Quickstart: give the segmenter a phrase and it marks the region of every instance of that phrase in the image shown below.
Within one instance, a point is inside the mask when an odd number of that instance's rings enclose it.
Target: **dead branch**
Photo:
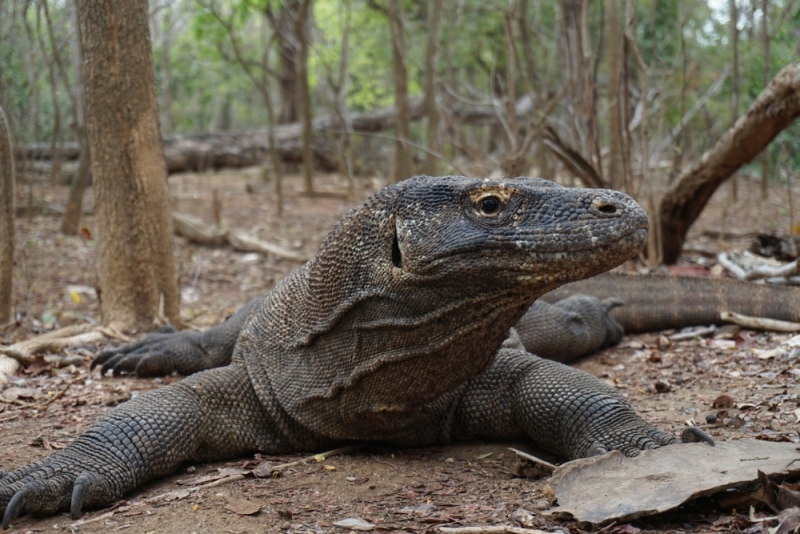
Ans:
[[[305,262],[309,260],[305,254],[287,249],[278,245],[262,241],[235,230],[221,231],[183,214],[173,214],[173,225],[175,233],[196,243],[207,246],[220,246],[225,243],[230,244],[234,249],[249,252],[258,252],[266,254],[272,254],[290,260],[300,262]]]
[[[664,261],[673,264],[680,255],[688,230],[700,214],[716,189],[740,168],[751,161],[783,130],[800,114],[800,63],[795,63],[786,67],[776,75],[743,116],[739,118],[730,130],[690,168],[685,171],[674,182],[663,198],[659,209]]]
[[[786,264],[778,265],[769,265],[765,263],[757,263],[746,266],[736,262],[727,253],[723,252],[717,256],[718,262],[737,278],[744,281],[750,281],[771,278],[790,278],[800,274],[800,267],[797,260]]]
[[[445,534],[547,534],[546,531],[541,530],[509,526],[478,526],[474,527],[438,527],[438,532]]]
[[[739,325],[743,327],[751,329],[778,332],[800,332],[800,323],[772,319],[761,317],[755,317],[739,314],[734,312],[722,311],[719,318],[723,321]]]
[[[561,139],[553,128],[548,126],[544,132],[544,146],[549,150],[587,187],[596,188],[605,188],[606,184],[592,164],[584,158],[574,149]]]

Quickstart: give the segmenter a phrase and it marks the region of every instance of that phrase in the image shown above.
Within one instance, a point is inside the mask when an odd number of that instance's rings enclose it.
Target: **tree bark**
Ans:
[[[14,244],[15,192],[14,161],[9,127],[4,111],[0,107],[0,326],[7,324],[13,318],[12,301],[12,280]]]
[[[784,129],[800,114],[800,63],[794,63],[786,67],[772,80],[746,112],[725,135],[690,168],[681,174],[662,199],[659,211],[663,243],[663,257],[666,264],[674,263],[680,255],[688,230],[700,214],[714,191],[740,168],[751,161]]]
[[[408,93],[405,32],[402,8],[402,0],[388,0],[388,15],[392,39],[393,67],[395,90],[396,125],[395,162],[393,180],[396,183],[412,176],[413,170],[411,148],[409,144],[411,137],[410,130],[411,114]]]
[[[168,321],[180,326],[179,297],[173,252],[172,229],[165,163],[161,141],[149,28],[148,5],[146,0],[130,0],[126,2],[109,2],[105,0],[79,0],[77,4],[81,42],[84,55],[83,71],[86,97],[86,116],[95,186],[102,314],[104,324],[121,330],[154,328],[158,320],[161,306]]]
[[[297,76],[299,83],[299,98],[300,102],[299,109],[303,125],[302,138],[303,170],[305,193],[313,193],[314,189],[313,182],[313,163],[312,140],[313,131],[312,120],[312,106],[309,83],[308,68],[309,44],[309,16],[311,4],[311,0],[302,0],[295,19],[295,34],[299,41],[299,51],[297,63]]]
[[[437,73],[439,45],[444,0],[429,0],[428,5],[427,39],[425,65],[424,106],[427,119],[426,152],[423,173],[432,176],[437,175],[437,154],[440,150],[439,135],[440,114],[436,96]]]

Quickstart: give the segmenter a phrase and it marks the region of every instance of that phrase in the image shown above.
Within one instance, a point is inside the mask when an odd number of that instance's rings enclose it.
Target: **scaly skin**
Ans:
[[[235,345],[230,366],[197,373],[179,383],[147,393],[109,412],[69,446],[44,460],[18,469],[0,479],[0,503],[5,528],[22,513],[47,514],[69,509],[75,517],[84,506],[106,506],[145,481],[168,473],[187,460],[235,458],[253,450],[268,453],[317,449],[355,440],[377,440],[418,445],[475,437],[498,438],[525,436],[569,459],[617,448],[630,456],[642,449],[674,443],[674,438],[646,424],[619,394],[588,374],[527,354],[516,335],[500,350],[511,329],[539,296],[562,284],[606,271],[638,253],[645,241],[647,221],[643,210],[625,195],[612,191],[566,189],[541,180],[519,179],[502,181],[420,177],[386,188],[344,217],[326,240],[315,259],[289,275],[276,288],[252,304]],[[122,370],[132,371],[152,357],[154,367],[187,365],[181,360],[151,351],[144,359],[132,358]],[[168,335],[155,344],[191,343],[203,351],[203,336]],[[210,360],[221,358],[212,345]]]

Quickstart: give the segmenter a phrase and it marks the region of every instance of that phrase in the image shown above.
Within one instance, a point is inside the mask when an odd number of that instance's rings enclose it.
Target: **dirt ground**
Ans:
[[[64,514],[44,519],[23,517],[13,523],[12,533],[52,531],[172,533],[209,532],[347,532],[357,527],[340,527],[333,524],[349,518],[371,523],[380,532],[433,532],[437,526],[516,525],[520,507],[534,514],[526,526],[574,533],[592,530],[583,524],[550,518],[547,481],[516,477],[517,458],[507,447],[532,451],[527,444],[465,443],[404,451],[369,445],[350,453],[296,464],[277,477],[250,478],[195,490],[198,485],[250,468],[267,459],[273,466],[306,458],[307,454],[270,457],[252,456],[231,462],[187,465],[174,475],[146,485],[112,509],[88,510],[79,522]],[[630,336],[619,346],[588,357],[577,365],[619,388],[648,421],[677,436],[688,420],[701,425],[716,439],[725,440],[746,436],[797,442],[800,396],[798,361],[766,353],[791,337],[787,334],[769,334],[722,329],[714,338],[674,342],[659,334]],[[70,348],[57,360],[38,361],[0,387],[0,467],[9,471],[64,447],[98,416],[115,405],[146,390],[180,379],[106,378],[89,372],[88,361],[105,345]],[[284,213],[279,217],[270,194],[246,194],[245,181],[257,179],[257,170],[170,177],[175,211],[195,215],[210,223],[212,190],[216,189],[223,205],[223,226],[243,230],[263,240],[311,255],[338,218],[381,185],[360,180],[353,201],[344,196],[345,184],[336,176],[317,176],[318,195],[303,196],[299,176],[287,178]],[[79,237],[60,236],[58,217],[18,218],[15,299],[20,321],[0,329],[0,343],[12,343],[59,326],[99,320],[92,215],[85,218],[86,233]],[[184,318],[200,329],[216,324],[253,297],[263,294],[298,264],[272,256],[193,246],[175,237],[176,253],[180,266]],[[726,209],[729,189],[723,187],[692,232],[691,250],[677,271],[698,271],[715,263],[710,255],[720,250],[747,248],[750,237],[722,241],[713,233],[721,228],[736,235],[757,230],[785,234],[789,221],[786,189],[774,188],[769,200],[756,199],[756,182],[740,184],[740,203]],[[718,531],[767,532],[763,523],[747,521],[747,512],[707,499],[664,515],[604,528],[603,532],[701,532]],[[39,188],[32,194],[55,205],[65,204],[66,188]],[[28,203],[28,187],[20,188],[18,204]],[[31,407],[61,394],[46,410]],[[722,407],[711,407],[720,394],[730,396]],[[716,416],[716,424],[706,424],[708,415]]]

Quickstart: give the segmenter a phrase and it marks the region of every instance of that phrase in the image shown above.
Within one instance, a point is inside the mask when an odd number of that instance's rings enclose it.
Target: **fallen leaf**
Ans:
[[[253,515],[259,512],[261,508],[261,505],[242,499],[232,499],[225,505],[225,509],[230,511],[239,515]]]
[[[722,394],[718,396],[712,403],[712,408],[731,408],[734,404],[734,400],[731,396]]]
[[[11,387],[2,391],[2,396],[9,400],[17,400],[21,398],[36,399],[42,398],[43,396],[40,390],[33,388]]]
[[[165,502],[170,502],[180,500],[185,498],[189,496],[190,492],[187,490],[178,490],[167,493],[161,498]]]
[[[478,456],[477,459],[480,460],[485,459],[490,457],[495,453],[490,452],[489,453],[485,453]]]
[[[615,520],[622,522],[670,510],[690,499],[752,484],[758,470],[783,478],[800,472],[800,462],[791,463],[797,456],[796,445],[792,443],[778,443],[745,439],[734,441],[717,442],[713,448],[704,443],[690,443],[679,446],[644,451],[636,458],[626,458],[618,451],[613,451],[602,456],[571,461],[557,468],[549,482],[556,487],[555,495],[560,507],[551,510],[572,514],[577,520],[598,523]]]

